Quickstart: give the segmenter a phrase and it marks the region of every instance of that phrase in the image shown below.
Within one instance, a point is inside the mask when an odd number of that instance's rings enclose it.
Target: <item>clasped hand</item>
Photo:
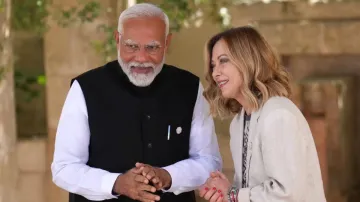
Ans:
[[[199,196],[211,202],[228,202],[227,195],[228,192],[231,187],[231,185],[229,181],[224,174],[218,171],[212,173],[206,182],[206,183],[199,188]]]
[[[119,176],[116,181],[114,186],[114,190],[117,194],[124,195],[132,199],[144,202],[152,202],[161,200],[159,195],[153,194],[158,190],[164,189],[171,186],[171,177],[169,173],[165,170],[160,168],[153,167],[149,165],[140,163],[136,163],[135,167],[127,172]]]

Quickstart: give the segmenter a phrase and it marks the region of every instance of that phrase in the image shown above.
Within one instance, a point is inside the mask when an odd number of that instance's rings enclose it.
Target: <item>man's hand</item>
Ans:
[[[140,170],[142,175],[147,179],[153,183],[157,190],[166,189],[170,188],[172,181],[172,179],[169,173],[164,169],[151,166],[146,164],[140,163],[136,163],[136,168],[138,168]]]
[[[160,197],[152,193],[156,192],[156,188],[148,184],[149,180],[142,175],[141,174],[141,170],[136,168],[134,168],[123,174],[118,176],[115,183],[114,188],[113,188],[115,192],[116,193],[120,195],[124,195],[132,199],[144,202],[150,202],[159,201]]]

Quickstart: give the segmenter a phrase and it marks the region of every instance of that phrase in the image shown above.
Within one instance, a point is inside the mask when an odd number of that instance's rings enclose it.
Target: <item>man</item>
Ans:
[[[51,167],[54,183],[70,192],[70,202],[107,201],[115,201],[128,202],[132,201],[195,202],[194,190],[205,182],[211,172],[220,169],[222,164],[212,118],[209,115],[209,107],[202,95],[203,89],[198,77],[184,70],[165,64],[165,53],[169,46],[171,38],[168,18],[160,8],[150,4],[137,4],[121,13],[119,20],[118,30],[115,34],[119,59],[84,73],[73,79],[60,117],[55,145],[54,159]]]

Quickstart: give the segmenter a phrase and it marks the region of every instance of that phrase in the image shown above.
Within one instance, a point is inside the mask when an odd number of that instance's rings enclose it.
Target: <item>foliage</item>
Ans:
[[[95,1],[91,1],[83,4],[79,4],[79,6],[75,6],[68,9],[66,9],[58,8],[55,12],[54,18],[55,17],[56,18],[59,25],[65,27],[77,23],[84,23],[91,22],[96,19],[100,15],[101,11],[101,7],[99,2]]]
[[[29,102],[33,99],[38,96],[40,92],[36,89],[34,87],[35,84],[45,85],[45,76],[43,75],[35,76],[31,76],[25,75],[21,72],[19,71],[15,71],[14,75],[15,79],[15,87],[19,90],[26,92],[25,96],[25,101]]]
[[[12,29],[16,30],[33,32],[41,34],[47,30],[47,25],[46,18],[50,15],[47,9],[47,5],[51,2],[48,0],[12,0]]]

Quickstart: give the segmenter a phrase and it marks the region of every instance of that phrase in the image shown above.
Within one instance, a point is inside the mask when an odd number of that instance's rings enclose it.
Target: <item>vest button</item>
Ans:
[[[150,143],[149,142],[147,146],[149,147],[147,148],[152,148],[152,144]]]

